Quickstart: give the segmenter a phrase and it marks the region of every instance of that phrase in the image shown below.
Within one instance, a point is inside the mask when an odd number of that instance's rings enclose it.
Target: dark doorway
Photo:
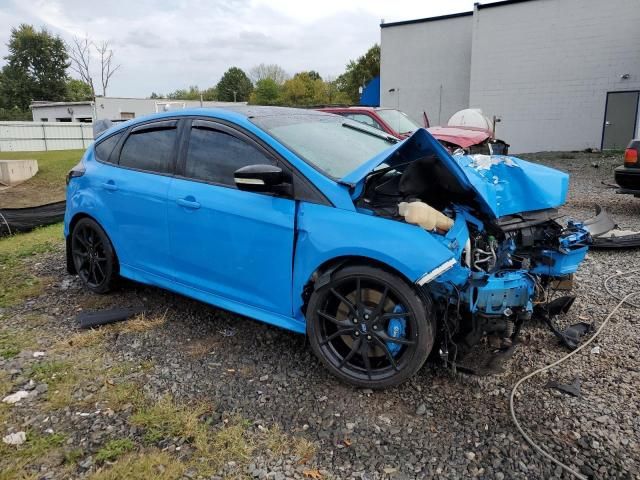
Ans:
[[[638,106],[640,95],[640,91],[626,91],[622,92],[608,92],[606,103],[602,139],[602,150],[624,149],[635,134],[638,114]]]

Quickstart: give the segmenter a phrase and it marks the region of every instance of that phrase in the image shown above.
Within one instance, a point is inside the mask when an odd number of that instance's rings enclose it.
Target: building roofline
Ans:
[[[474,11],[469,11],[467,12],[463,12],[445,15],[409,20],[395,22],[385,23],[381,23],[379,27],[384,28],[413,24],[429,22],[434,21],[450,19],[468,16],[472,16]]]
[[[29,105],[29,108],[45,107],[60,106],[85,105],[93,105],[93,101],[86,101],[64,102],[34,101]]]
[[[463,17],[468,16],[472,16],[474,12],[472,10],[467,12],[463,12],[439,16],[429,17],[424,18],[401,21],[386,23],[381,23],[379,27],[383,28],[428,22]],[[520,3],[535,1],[536,0],[504,0],[501,1],[484,4],[477,2],[473,6],[478,9],[483,9],[503,6]]]
[[[504,0],[504,1],[489,3],[487,4],[483,4],[479,2],[475,3],[475,6],[479,9],[483,9],[495,7],[503,6],[511,4],[521,3],[535,1],[533,0]]]

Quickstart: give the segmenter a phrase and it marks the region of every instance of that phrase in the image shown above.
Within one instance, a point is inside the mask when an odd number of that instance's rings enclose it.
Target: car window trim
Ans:
[[[308,179],[284,158],[266,143],[247,130],[236,124],[214,117],[202,117],[196,116],[186,118],[191,122],[185,125],[185,133],[182,140],[184,142],[180,151],[180,158],[177,163],[175,177],[186,180],[199,182],[221,187],[235,189],[230,185],[189,177],[185,175],[187,153],[191,130],[193,128],[211,129],[221,131],[248,143],[256,148],[289,173],[294,181],[294,193],[292,198],[280,194],[264,193],[263,194],[324,205],[334,206],[330,200]],[[302,198],[297,195],[295,183],[304,183],[307,191],[312,192],[313,198]]]
[[[178,118],[173,120],[167,120],[157,121],[149,123],[145,123],[132,127],[130,134],[137,134],[143,132],[158,130],[169,129],[177,128],[178,124]]]

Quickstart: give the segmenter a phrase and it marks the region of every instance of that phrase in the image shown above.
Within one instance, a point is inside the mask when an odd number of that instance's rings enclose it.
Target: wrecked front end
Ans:
[[[425,131],[420,131],[395,149],[368,173],[352,176],[356,206],[373,214],[414,224],[428,231],[454,254],[453,259],[444,259],[440,266],[424,275],[417,283],[433,298],[438,308],[441,341],[440,352],[444,359],[454,361],[485,337],[492,347],[508,347],[524,323],[549,304],[553,291],[571,288],[572,277],[585,257],[592,237],[581,223],[570,220],[562,222],[557,210],[565,201],[568,185],[568,174],[512,157],[479,155],[451,156]]]

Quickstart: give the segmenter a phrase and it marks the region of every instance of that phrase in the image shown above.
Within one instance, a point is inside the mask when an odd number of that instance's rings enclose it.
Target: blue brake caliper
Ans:
[[[406,333],[406,320],[403,316],[390,319],[387,329],[387,334],[393,338],[403,338]],[[389,351],[393,356],[397,355],[402,347],[402,345],[398,343],[387,341],[386,345]],[[392,312],[395,313],[401,313],[406,312],[405,308],[401,305],[396,305]]]

